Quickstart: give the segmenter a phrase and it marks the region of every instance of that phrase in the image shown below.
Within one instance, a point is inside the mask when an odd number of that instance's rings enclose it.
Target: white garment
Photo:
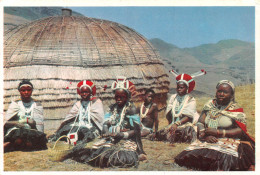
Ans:
[[[39,104],[32,100],[30,103],[25,103],[20,100],[18,101],[12,101],[5,115],[4,120],[4,124],[15,116],[18,116],[20,121],[24,120],[26,124],[27,119],[33,119],[36,123],[36,127],[38,131],[44,132],[44,124],[43,107]],[[28,129],[30,128],[28,127],[27,127]]]
[[[192,97],[188,94],[184,95],[186,96],[181,97],[177,94],[174,94],[171,96],[166,109],[166,115],[170,110],[174,109],[175,111],[175,116],[172,117],[178,117],[181,115],[179,114],[185,115],[193,119],[192,123],[194,124],[197,123],[198,119],[199,119],[199,115],[196,109],[196,101],[194,97]],[[178,113],[179,112],[181,113]],[[176,122],[176,119],[175,120]]]
[[[102,130],[104,119],[104,113],[102,101],[99,99],[94,99],[89,107],[89,114],[90,118],[97,126],[100,131]],[[81,101],[77,101],[73,106],[65,118],[64,121],[71,120],[69,119],[76,118],[78,116],[81,106]]]

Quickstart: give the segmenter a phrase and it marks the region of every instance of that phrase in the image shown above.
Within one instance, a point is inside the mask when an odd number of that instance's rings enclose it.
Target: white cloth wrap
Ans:
[[[32,103],[33,107],[34,106],[32,110],[32,115],[29,117],[32,119],[36,122],[36,127],[38,131],[44,132],[44,124],[43,107],[40,105],[42,104],[36,103],[34,100]],[[15,116],[19,114],[19,118],[23,117],[22,114],[25,114],[24,108],[22,106],[21,108],[22,101],[12,101],[12,102],[9,107],[6,113],[5,114],[4,120],[4,124]]]
[[[90,106],[90,116],[91,120],[95,123],[100,130],[102,130],[102,128],[104,120],[104,113],[102,101],[99,99],[95,99],[97,100],[93,100],[91,105]],[[81,101],[77,101],[73,106],[65,118],[64,121],[66,121],[76,117],[79,113],[81,106]]]

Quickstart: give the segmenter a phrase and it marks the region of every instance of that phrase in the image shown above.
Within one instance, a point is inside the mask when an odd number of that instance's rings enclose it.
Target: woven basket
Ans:
[[[51,148],[50,146],[48,149],[48,156],[51,161],[60,162],[58,161],[63,161],[66,157],[71,151],[73,147],[71,144],[71,142],[69,138],[70,137],[65,136],[61,136],[55,143],[53,147]],[[63,138],[67,138],[69,140],[69,144],[66,144],[58,141],[61,139]]]

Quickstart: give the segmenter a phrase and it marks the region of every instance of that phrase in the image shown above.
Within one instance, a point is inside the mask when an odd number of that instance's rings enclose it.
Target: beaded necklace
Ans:
[[[219,111],[225,111],[231,106],[233,102],[231,101],[228,105],[224,106],[216,104],[218,103],[216,101],[215,104],[213,102],[214,106],[219,110],[214,110],[210,111],[210,117],[214,119],[217,118],[221,115],[223,114],[219,113]]]
[[[122,123],[124,119],[125,115],[128,105],[127,103],[123,108],[120,114],[120,119],[118,123],[117,122],[116,126],[120,126]],[[111,121],[115,121],[117,116],[118,111],[117,107],[115,107],[112,113],[113,113],[111,117]]]
[[[143,104],[142,102],[142,104],[140,109],[140,113],[141,119],[145,118],[148,113],[149,110],[152,104],[151,102],[148,106],[149,107],[145,107],[144,102]],[[146,109],[144,113],[142,112],[143,110],[143,106]]]
[[[77,134],[78,131],[83,124],[80,121],[80,120],[84,121],[84,117],[85,119],[87,116],[88,123],[83,125],[87,127],[87,128],[91,128],[92,126],[91,122],[90,121],[90,108],[91,102],[87,103],[83,101],[82,100],[79,113],[76,117],[72,126],[68,134],[68,135],[71,134],[72,129],[76,126],[76,123],[79,118],[79,124],[79,125],[75,133]],[[86,107],[86,109],[83,108]]]
[[[26,103],[22,101],[19,101],[18,103],[21,108],[21,113],[18,113],[21,115],[19,116],[21,119],[28,118],[32,118],[33,114],[33,110],[35,106],[35,105],[34,101],[30,101],[29,103]]]
[[[216,128],[217,130],[218,126],[218,120],[219,116],[223,115],[219,112],[221,111],[225,111],[231,106],[233,102],[231,101],[228,105],[224,106],[220,105],[217,104],[217,102],[213,103],[214,107],[215,107],[219,110],[213,110],[209,111],[210,116],[208,124],[209,129],[210,128]]]
[[[182,97],[178,95],[176,95],[176,96],[173,103],[172,108],[172,123],[176,122],[175,121],[175,117],[177,122],[177,119],[181,116],[182,112],[188,101],[189,97],[187,94],[183,96]],[[179,102],[179,104],[177,107],[177,102]]]
[[[79,114],[79,124],[83,125],[83,122],[89,129],[92,125],[90,119],[90,108],[91,102],[87,102],[83,101],[82,100],[80,109]],[[86,122],[87,120],[87,124]]]

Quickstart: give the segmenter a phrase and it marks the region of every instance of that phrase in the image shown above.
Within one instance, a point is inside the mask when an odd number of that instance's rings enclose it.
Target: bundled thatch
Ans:
[[[161,105],[165,104],[169,83],[168,77],[163,68],[163,64],[159,61],[159,56],[150,43],[142,36],[133,30],[120,24],[109,21],[85,17],[65,16],[59,16],[55,17],[49,17],[26,24],[5,32],[4,37],[4,109],[6,110],[12,99],[20,97],[16,87],[22,79],[29,79],[35,87],[33,97],[41,102],[45,108],[46,118],[62,118],[66,114],[57,114],[60,109],[68,110],[76,100],[77,96],[76,91],[76,86],[78,82],[84,79],[92,80],[97,86],[97,95],[103,100],[105,105],[110,104],[113,97],[110,87],[105,92],[103,88],[106,84],[109,87],[118,75],[125,76],[135,84],[138,92],[142,93],[145,88],[153,88],[157,94],[158,98],[164,97],[156,100],[161,103]],[[54,113],[48,113],[48,111],[57,111]],[[135,100],[140,100],[140,95]],[[64,113],[64,110],[60,111]]]

